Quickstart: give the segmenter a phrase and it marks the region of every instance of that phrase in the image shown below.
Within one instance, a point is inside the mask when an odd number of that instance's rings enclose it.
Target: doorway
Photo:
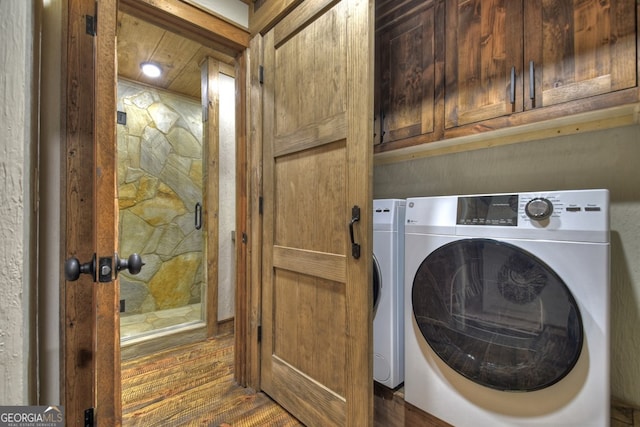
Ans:
[[[121,352],[123,360],[206,338],[212,329],[208,324],[220,322],[232,323],[234,315],[235,263],[235,83],[234,58],[120,10],[118,14],[117,176],[119,211],[119,251],[124,254],[139,253],[146,265],[136,276],[123,272],[120,277]],[[161,74],[155,77],[145,76],[141,66],[144,62],[160,66]],[[206,92],[214,93],[216,101],[213,112],[207,109]],[[215,64],[218,71],[210,74],[210,64]],[[212,128],[206,122],[215,122]]]

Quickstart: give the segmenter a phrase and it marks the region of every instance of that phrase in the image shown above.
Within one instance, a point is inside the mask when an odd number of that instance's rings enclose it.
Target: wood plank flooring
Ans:
[[[233,380],[233,334],[228,334],[219,338],[189,345],[123,362],[122,367],[122,426],[237,426],[241,427],[264,426],[302,426],[298,421],[264,394],[236,385]]]

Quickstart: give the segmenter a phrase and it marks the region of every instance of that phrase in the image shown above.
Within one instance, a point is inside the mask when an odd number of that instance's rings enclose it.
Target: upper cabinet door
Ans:
[[[612,92],[636,86],[636,0],[526,0],[525,5],[525,104],[527,109],[553,105],[569,101]]]
[[[446,0],[446,61],[445,128],[450,128],[506,115],[522,111],[523,106],[522,93],[522,71],[523,63],[522,2],[513,0]]]
[[[436,28],[441,28],[436,21],[436,2],[410,1],[398,8],[397,1],[386,1],[376,7],[376,100],[375,104],[376,130],[375,144],[384,144],[410,138],[414,144],[422,135],[426,136],[442,130],[436,116],[440,111],[436,97],[436,93],[442,93],[441,72],[437,73],[436,58],[436,40],[441,38],[436,37]],[[395,20],[396,14],[407,9],[411,10]]]

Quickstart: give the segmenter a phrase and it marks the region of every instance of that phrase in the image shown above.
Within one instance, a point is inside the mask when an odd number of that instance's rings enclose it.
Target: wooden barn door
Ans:
[[[308,426],[347,425],[372,426],[373,407],[372,386],[371,194],[373,113],[372,96],[373,56],[371,3],[367,0],[308,0],[303,2],[264,36],[264,236],[261,379],[262,389]]]

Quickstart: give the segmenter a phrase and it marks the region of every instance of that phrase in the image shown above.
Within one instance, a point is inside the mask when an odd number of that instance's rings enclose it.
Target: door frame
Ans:
[[[115,193],[116,111],[116,33],[118,0],[66,0],[63,18],[62,124],[61,135],[65,145],[65,154],[62,167],[65,175],[61,198],[65,211],[66,226],[62,244],[61,261],[74,255],[85,263],[95,252],[100,257],[113,256],[117,245],[117,198],[113,197]],[[121,415],[119,307],[118,279],[104,283],[95,283],[86,275],[76,282],[61,281],[61,398],[66,410],[67,425],[84,425],[84,410],[94,408],[95,420],[104,425],[120,425]],[[236,137],[237,175],[242,178],[237,184],[237,201],[236,226],[239,234],[246,237],[248,180],[246,161],[245,62],[244,58],[249,42],[249,32],[179,0],[120,0],[120,6],[141,13],[145,20],[169,29],[236,58]],[[242,296],[247,285],[247,249],[244,243],[236,245],[236,293]],[[246,323],[248,308],[237,301],[235,323],[240,326]],[[96,35],[88,33],[87,21],[97,14]],[[245,368],[241,365],[235,368],[241,373]],[[242,357],[236,356],[236,362],[243,361]]]

